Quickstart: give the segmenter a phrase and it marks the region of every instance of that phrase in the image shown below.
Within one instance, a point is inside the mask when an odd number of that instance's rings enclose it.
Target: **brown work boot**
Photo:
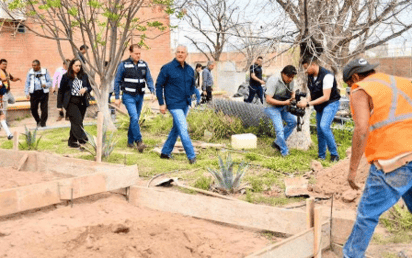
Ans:
[[[137,150],[141,153],[143,153],[143,150],[147,147],[142,141],[138,141],[140,142],[137,142]]]

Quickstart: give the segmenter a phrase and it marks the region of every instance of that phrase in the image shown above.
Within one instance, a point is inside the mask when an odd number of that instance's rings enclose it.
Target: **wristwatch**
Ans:
[[[306,107],[310,107],[310,105],[308,101]]]

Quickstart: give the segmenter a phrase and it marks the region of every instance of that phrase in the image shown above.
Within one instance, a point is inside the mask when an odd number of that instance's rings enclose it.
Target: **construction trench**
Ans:
[[[235,199],[188,194],[162,188],[148,187],[139,183],[139,175],[137,166],[116,165],[63,157],[53,154],[32,151],[0,150],[1,158],[0,162],[3,178],[0,190],[0,257],[192,257],[271,257],[294,258],[321,257],[324,250],[332,249],[341,258],[341,247],[353,226],[353,221],[344,217],[340,218],[334,215],[332,220],[322,208],[315,205],[313,199],[306,199],[306,210],[295,210],[252,204]],[[256,232],[274,232],[284,237],[271,242]]]

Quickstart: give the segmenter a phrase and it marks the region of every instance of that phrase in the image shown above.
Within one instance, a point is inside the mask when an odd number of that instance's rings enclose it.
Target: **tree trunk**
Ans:
[[[112,82],[102,79],[101,86],[99,89],[99,93],[94,95],[96,95],[96,103],[100,112],[103,114],[104,121],[103,124],[103,128],[106,128],[106,130],[113,131],[117,130],[111,118],[111,115],[108,102],[109,92],[110,87]]]
[[[306,109],[305,115],[302,120],[303,120],[302,131],[298,132],[295,129],[294,131],[289,138],[287,142],[289,148],[293,148],[301,150],[308,150],[312,143],[310,132],[310,115],[313,110],[311,107],[310,109]],[[306,92],[309,97],[309,93],[307,89],[307,78],[305,74],[303,73],[299,73],[295,80],[295,85],[303,85],[299,87],[299,86],[295,87],[295,90],[299,88],[301,92]]]

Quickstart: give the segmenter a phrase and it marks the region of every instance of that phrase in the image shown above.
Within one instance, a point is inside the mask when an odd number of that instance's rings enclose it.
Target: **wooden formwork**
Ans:
[[[332,229],[332,235],[329,219],[328,217],[322,217],[320,206],[314,209],[313,200],[308,202],[308,211],[291,210],[261,205],[257,205],[239,201],[228,200],[196,195],[190,195],[178,192],[164,190],[160,189],[132,186],[130,189],[130,197],[129,202],[134,205],[141,206],[157,210],[181,214],[198,218],[221,222],[233,225],[268,231],[283,233],[292,236],[276,244],[269,246],[262,250],[249,255],[249,258],[255,257],[304,258],[313,257],[320,258],[322,250],[330,248],[331,243],[338,244],[343,244],[351,229],[353,221],[343,218],[332,218],[332,224],[337,223],[337,229]]]
[[[257,252],[250,254],[248,258],[278,257],[285,258],[307,258],[311,257],[320,258],[322,251],[331,247],[338,247],[344,243],[353,225],[353,221],[345,218],[335,217],[331,220],[321,214],[320,207],[314,207],[314,200],[307,200],[307,211],[278,208],[262,205],[251,204],[243,201],[214,198],[201,195],[192,195],[155,188],[150,188],[135,186],[139,176],[136,166],[126,166],[107,164],[62,157],[56,155],[37,152],[31,152],[4,150],[0,150],[0,166],[11,166],[30,171],[53,172],[70,175],[74,177],[10,189],[0,190],[0,216],[9,215],[15,213],[60,203],[64,200],[68,200],[108,191],[129,188],[129,200],[130,204],[149,208],[166,212],[170,212],[223,223],[266,231],[276,232],[291,235],[287,239],[269,246]]]

